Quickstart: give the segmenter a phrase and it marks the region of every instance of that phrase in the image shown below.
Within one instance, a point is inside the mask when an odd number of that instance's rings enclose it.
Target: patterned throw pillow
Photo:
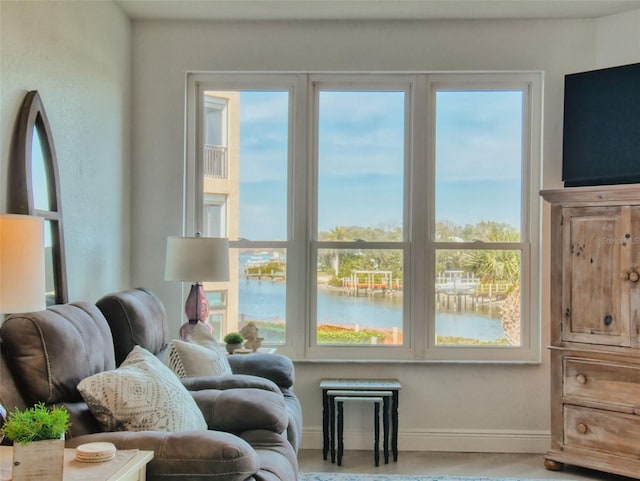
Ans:
[[[136,431],[149,430],[174,432],[196,430],[207,430],[207,423],[192,397],[173,372],[151,353],[136,345],[119,368],[94,375],[82,380],[77,387],[88,406],[105,431]]]
[[[213,375],[228,375],[232,374],[231,368],[226,356],[226,352],[219,349],[210,349],[194,343],[177,340],[173,340],[169,344],[167,363],[170,369],[180,378],[187,377],[193,377]]]
[[[224,354],[226,354],[225,346],[221,344],[216,340],[211,331],[203,322],[197,322],[187,339],[188,341],[204,347],[211,350],[217,350]]]

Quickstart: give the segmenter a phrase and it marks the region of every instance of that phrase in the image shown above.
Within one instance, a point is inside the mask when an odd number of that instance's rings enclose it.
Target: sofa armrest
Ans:
[[[260,377],[249,375],[239,375],[234,374],[222,376],[210,376],[188,377],[181,379],[183,385],[190,391],[197,391],[205,389],[212,389],[223,390],[232,389],[251,388],[260,389],[277,393],[281,392],[278,386],[271,380]]]
[[[258,454],[247,442],[236,436],[228,433],[212,431],[163,432],[155,431],[128,432],[105,432],[79,436],[66,441],[66,448],[73,448],[85,443],[94,442],[112,442],[119,450],[136,449],[154,451],[154,457],[147,466],[147,475],[149,479],[158,479],[162,477],[169,479],[188,479],[192,481],[218,479],[241,481],[249,479],[260,469],[260,460]]]
[[[278,354],[254,353],[252,354],[236,354],[228,356],[228,359],[234,374],[246,374],[265,378],[272,381],[281,388],[292,388],[295,378],[295,372],[293,362],[288,357]]]
[[[259,389],[246,388],[248,389],[210,390],[191,391],[191,394],[203,414],[209,429],[233,433],[239,433],[251,430],[266,430],[281,433],[286,429],[288,422],[288,414],[283,395]]]

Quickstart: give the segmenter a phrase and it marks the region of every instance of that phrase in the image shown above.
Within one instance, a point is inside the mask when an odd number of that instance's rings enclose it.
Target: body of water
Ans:
[[[319,289],[317,301],[318,324],[332,324],[352,327],[357,323],[363,328],[389,328],[396,327],[402,330],[402,296],[378,296],[374,297],[362,296],[357,297],[344,294],[340,290]],[[505,336],[499,316],[499,310],[495,306],[491,312],[471,310],[459,312],[436,311],[436,331],[438,336],[464,337],[484,341],[494,341]],[[247,319],[266,321],[283,321],[285,317],[285,283],[280,281],[259,280],[241,280],[239,286],[240,313]]]

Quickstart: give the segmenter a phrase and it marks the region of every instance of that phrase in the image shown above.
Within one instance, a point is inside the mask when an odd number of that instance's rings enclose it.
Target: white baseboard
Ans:
[[[550,446],[550,431],[491,430],[403,430],[399,432],[398,443],[398,451],[486,452],[513,453],[545,453]],[[344,444],[345,450],[365,450],[372,449],[373,441],[373,432],[364,430],[360,431],[353,430],[344,432]],[[323,439],[321,428],[311,427],[304,430],[300,449],[322,449]]]

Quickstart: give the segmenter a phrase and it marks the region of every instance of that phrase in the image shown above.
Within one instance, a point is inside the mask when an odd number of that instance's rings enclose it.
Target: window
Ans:
[[[196,74],[189,76],[188,159],[195,175],[188,185],[187,224],[198,230],[230,238],[232,273],[224,306],[217,312],[220,334],[241,328],[246,321],[256,321],[265,345],[277,345],[279,350],[297,358],[539,362],[538,272],[530,266],[539,264],[538,197],[541,108],[541,75],[536,73],[418,74]],[[226,176],[211,176],[206,168],[209,142],[225,147]]]
[[[227,214],[226,199],[227,195],[215,194],[211,194],[204,192],[204,206],[203,231],[205,236],[210,237],[227,237],[226,220]]]
[[[206,92],[204,96],[204,104],[203,137],[204,141],[203,148],[203,164],[205,177],[218,178],[224,179],[228,176],[227,167],[227,103],[229,99],[222,94],[218,96],[213,93]]]
[[[284,345],[286,334],[286,305],[288,280],[285,274],[288,252],[288,199],[290,159],[290,87],[285,81],[267,85],[260,82],[249,82],[240,87],[236,85],[198,84],[194,91],[194,154],[196,170],[193,190],[198,199],[193,206],[194,217],[193,230],[204,232],[207,236],[228,237],[230,241],[230,281],[224,284],[204,283],[209,298],[219,297],[225,301],[216,303],[210,318],[216,337],[221,338],[228,332],[240,330],[247,321],[255,321],[266,344]]]

